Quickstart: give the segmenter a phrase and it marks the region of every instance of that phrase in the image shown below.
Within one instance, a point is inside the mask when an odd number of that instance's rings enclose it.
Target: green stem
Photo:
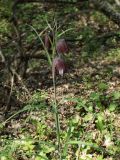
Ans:
[[[42,44],[44,48],[46,55],[48,59],[49,64],[51,67],[52,63],[52,62],[49,54],[44,44],[44,43],[36,30],[33,26],[29,25],[27,25],[31,27],[34,32],[35,32],[38,37],[38,38]]]
[[[53,76],[53,80],[54,94],[54,105],[55,115],[56,127],[56,131],[58,144],[58,148],[60,159],[61,160],[62,160],[61,151],[60,137],[60,124],[59,119],[58,108],[56,96],[56,89],[55,76],[55,71],[53,66],[52,72]]]

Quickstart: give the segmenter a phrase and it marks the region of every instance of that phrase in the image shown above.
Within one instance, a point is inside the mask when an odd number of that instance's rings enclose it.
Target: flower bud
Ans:
[[[56,47],[57,53],[59,54],[63,53],[61,54],[65,53],[68,53],[69,51],[67,44],[65,40],[66,39],[61,39],[57,42]]]
[[[45,35],[45,37],[44,44],[47,50],[50,50],[51,48],[51,47],[53,40],[53,34],[51,32]]]
[[[53,69],[54,73],[56,70],[59,74],[59,75],[63,76],[64,73],[66,68],[65,65],[65,63],[63,59],[59,57],[56,57],[53,61]]]

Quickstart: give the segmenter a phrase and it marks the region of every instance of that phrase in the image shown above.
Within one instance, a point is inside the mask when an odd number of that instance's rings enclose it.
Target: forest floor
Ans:
[[[57,100],[59,111],[61,133],[60,133],[63,155],[63,159],[68,160],[119,160],[120,154],[120,42],[112,38],[105,44],[99,44],[94,40],[94,36],[99,36],[99,33],[105,33],[106,28],[102,26],[101,32],[98,24],[92,21],[93,16],[96,19],[100,20],[99,15],[93,15],[86,16],[86,12],[82,15],[75,13],[77,16],[73,23],[76,28],[72,36],[77,34],[78,30],[85,40],[86,40],[84,44],[78,41],[69,42],[70,48],[70,53],[66,55],[67,67],[67,71],[63,77],[57,76],[56,82]],[[10,103],[11,107],[7,114],[7,117],[4,116],[3,111],[6,107],[4,106],[0,108],[0,156],[1,160],[58,160],[58,152],[56,148],[57,143],[56,138],[55,118],[53,104],[54,98],[54,94],[52,78],[52,71],[48,66],[47,62],[41,61],[31,60],[27,72],[26,79],[22,79],[17,85],[14,85]],[[116,27],[111,27],[111,23],[106,22],[108,33],[114,31]],[[68,17],[68,24],[73,25],[70,22],[75,15],[66,13],[66,17]],[[4,91],[0,91],[4,93],[3,99],[7,102],[9,95]],[[92,43],[86,38],[91,35],[93,36]],[[89,18],[91,29],[86,24]],[[28,6],[28,14],[32,7]],[[81,26],[82,30],[78,27],[78,23]],[[93,50],[99,46],[99,50],[95,50]],[[95,35],[93,34],[93,30],[95,30]],[[93,51],[89,52],[92,47]],[[37,22],[34,20],[35,26]],[[87,29],[84,29],[85,25]],[[106,23],[102,21],[101,23]],[[90,54],[86,53],[90,52]]]
[[[61,130],[61,138],[64,144],[67,135],[67,131],[70,126],[71,128],[70,139],[75,141],[79,141],[84,144],[85,143],[90,143],[90,144],[81,145],[82,149],[76,146],[80,144],[76,144],[72,148],[69,145],[67,159],[75,159],[74,157],[80,156],[82,160],[83,159],[112,159],[119,159],[119,154],[120,128],[120,115],[119,111],[120,97],[120,66],[119,53],[115,58],[113,53],[113,55],[103,55],[96,58],[88,58],[88,63],[81,60],[78,51],[78,56],[75,50],[75,55],[72,63],[73,64],[63,78],[58,77],[56,81],[57,89],[57,100],[59,104],[59,110]],[[6,124],[1,131],[1,136],[3,148],[6,150],[10,144],[14,145],[15,141],[23,139],[26,143],[22,146],[18,143],[15,150],[21,149],[17,152],[19,153],[17,159],[23,158],[24,159],[35,159],[35,156],[29,157],[32,153],[34,147],[34,155],[40,148],[35,149],[37,143],[35,144],[36,141],[42,141],[49,142],[54,144],[56,140],[55,131],[55,126],[54,113],[52,107],[54,97],[52,83],[52,78],[51,71],[48,71],[47,67],[44,66],[43,71],[39,72],[39,69],[38,69],[30,74],[29,75],[25,83],[29,91],[31,90],[30,97],[24,92],[19,95],[19,99],[25,100],[27,96],[29,97],[25,106],[23,110],[14,105],[12,107],[10,111],[11,116],[17,113],[18,114],[2,122],[6,122]],[[56,157],[54,152],[54,148],[49,149],[42,145],[42,151],[40,151],[40,155],[51,157],[51,156]],[[95,148],[89,146],[93,144],[96,144],[104,149],[99,151]],[[8,149],[10,155],[12,151]],[[45,69],[48,72],[45,75]],[[48,158],[51,159],[57,159],[55,158]],[[79,154],[77,153],[79,149]],[[4,146],[4,142],[6,145]]]

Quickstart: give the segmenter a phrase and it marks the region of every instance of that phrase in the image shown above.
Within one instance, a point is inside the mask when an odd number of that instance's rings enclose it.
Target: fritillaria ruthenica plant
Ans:
[[[61,144],[60,135],[60,125],[59,118],[58,107],[56,95],[56,82],[55,84],[56,73],[57,73],[61,76],[63,76],[65,72],[66,68],[66,66],[61,54],[66,53],[67,50],[68,52],[67,48],[68,48],[66,43],[64,43],[66,42],[62,40],[61,42],[60,39],[57,43],[56,47],[56,51],[57,53],[56,57],[54,57],[52,65],[52,71],[53,79],[54,95],[54,108],[55,112],[56,128],[57,138],[58,144],[58,148],[60,159],[61,160],[62,160]]]
[[[62,58],[64,55],[64,53],[68,53],[68,47],[66,41],[63,39],[55,40],[58,38],[54,37],[56,35],[52,35],[50,38],[50,35],[47,35],[45,38],[45,46],[48,51],[51,51],[49,50],[53,49],[53,54],[51,54],[55,56],[53,56],[52,65],[52,75],[53,79],[54,95],[54,109],[56,125],[56,131],[58,147],[59,155],[60,160],[62,160],[61,142],[60,135],[60,125],[59,118],[58,107],[56,95],[56,78],[57,72],[60,76],[64,77],[63,76],[66,70],[66,66],[63,58]]]
[[[69,52],[67,44],[65,40],[66,39],[58,39],[59,35],[58,37],[57,32],[56,34],[58,28],[54,30],[50,25],[51,32],[48,32],[46,35],[45,33],[44,42],[40,36],[43,32],[40,34],[38,34],[38,33],[34,27],[30,26],[36,34],[41,42],[44,48],[48,62],[52,69],[53,84],[54,90],[54,106],[53,104],[54,109],[56,125],[56,129],[57,141],[58,145],[59,159],[62,160],[61,142],[60,135],[60,125],[59,118],[58,107],[56,95],[56,81],[57,72],[60,76],[64,77],[63,76],[66,70],[66,66],[63,58],[65,53],[67,53]],[[61,34],[62,36],[62,33]]]

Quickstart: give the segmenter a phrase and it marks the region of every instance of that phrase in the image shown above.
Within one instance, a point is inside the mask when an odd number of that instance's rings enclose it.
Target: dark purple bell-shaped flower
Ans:
[[[56,49],[58,54],[62,54],[70,52],[69,51],[68,46],[65,40],[66,39],[59,39],[56,45]]]
[[[63,76],[64,72],[65,72],[66,68],[64,60],[60,57],[56,57],[53,61],[53,69],[54,73],[56,70],[59,74],[59,75]]]
[[[51,48],[51,47],[53,40],[53,33],[51,32],[45,35],[45,37],[44,44],[47,50],[50,50]]]

